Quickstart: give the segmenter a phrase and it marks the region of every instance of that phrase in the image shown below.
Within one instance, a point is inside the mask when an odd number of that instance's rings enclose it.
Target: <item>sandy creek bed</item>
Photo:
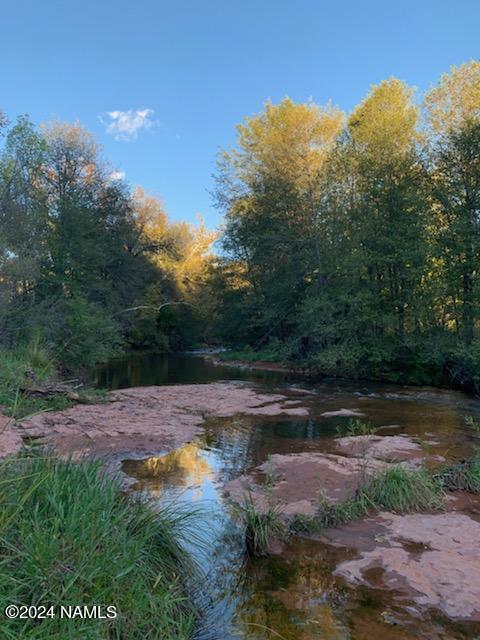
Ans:
[[[464,434],[445,425],[468,410],[463,404],[471,401],[433,391],[413,401],[407,392],[391,390],[353,392],[335,389],[271,388],[240,382],[213,382],[209,383],[130,388],[113,391],[107,404],[79,405],[65,411],[42,414],[5,429],[0,440],[2,454],[13,453],[24,441],[39,440],[63,454],[96,454],[118,462],[130,483],[160,497],[179,497],[188,502],[204,501],[211,509],[206,521],[214,551],[204,564],[212,582],[212,616],[209,624],[217,627],[217,638],[274,638],[259,627],[275,628],[284,638],[431,638],[475,638],[480,632],[480,524],[480,502],[469,496],[447,496],[444,513],[403,515],[385,513],[308,539],[291,538],[280,556],[245,564],[231,518],[233,506],[249,488],[261,504],[266,473],[273,479],[273,494],[287,517],[299,513],[309,514],[314,512],[320,486],[325,497],[334,502],[352,493],[361,477],[396,462],[415,467],[461,456],[471,447]],[[379,435],[356,438],[332,438],[334,427],[361,413],[381,427]]]

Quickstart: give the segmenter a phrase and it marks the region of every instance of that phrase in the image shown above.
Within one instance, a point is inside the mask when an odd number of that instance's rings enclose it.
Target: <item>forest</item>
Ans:
[[[205,346],[229,346],[239,358],[282,361],[317,375],[453,386],[471,391],[480,391],[480,62],[472,61],[451,69],[422,97],[401,80],[390,78],[371,88],[366,98],[347,115],[332,104],[298,103],[287,97],[238,124],[236,146],[219,154],[213,198],[225,219],[219,232],[208,231],[200,219],[197,225],[169,221],[161,202],[140,187],[131,188],[105,159],[92,136],[78,124],[55,122],[36,126],[26,115],[11,123],[1,116],[2,148],[0,158],[0,346],[4,355],[21,350],[26,355],[42,350],[61,372],[77,371],[129,350],[169,351]]]

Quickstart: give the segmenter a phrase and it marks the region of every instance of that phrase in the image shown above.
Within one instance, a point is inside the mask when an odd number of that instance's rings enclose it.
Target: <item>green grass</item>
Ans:
[[[265,509],[260,509],[256,505],[250,492],[243,502],[239,507],[239,514],[245,533],[245,542],[247,553],[252,556],[263,556],[268,554],[268,550],[272,540],[284,537],[285,529],[280,517],[280,508],[276,505],[269,501]]]
[[[425,470],[410,470],[400,465],[396,465],[377,475],[358,490],[359,496],[367,505],[370,501],[376,510],[385,510],[400,513],[426,511],[441,509],[443,504],[441,489],[429,473]]]
[[[476,437],[480,437],[480,423],[476,420],[475,420],[473,416],[465,416],[465,422],[466,426],[470,429],[473,436]]]
[[[53,362],[44,348],[37,341],[27,346],[22,346],[12,350],[0,349],[0,404],[3,405],[6,413],[18,415],[25,409],[27,413],[31,408],[26,401],[20,389],[29,384],[29,375],[33,375],[35,379],[39,384],[49,381],[55,374],[55,368]]]
[[[471,492],[480,492],[480,450],[477,450],[475,456],[469,460],[465,460],[445,468],[439,472],[436,476],[444,488],[451,491],[460,490]]]
[[[357,418],[351,418],[349,421],[345,430],[340,427],[337,427],[337,436],[340,437],[345,436],[352,437],[368,435],[372,435],[376,433],[377,429],[369,423],[364,422]]]
[[[75,405],[76,402],[87,403],[101,402],[105,397],[107,391],[94,389],[81,389],[77,391],[78,400],[73,400],[63,393],[58,393],[49,397],[34,397],[26,390],[54,382],[57,378],[55,363],[41,343],[36,340],[12,350],[0,349],[0,404],[4,413],[19,418],[43,411],[62,410]]]
[[[295,516],[290,523],[291,530],[295,532],[309,532],[342,525],[354,520],[364,517],[373,512],[386,511],[398,513],[405,513],[438,510],[442,508],[443,503],[441,485],[427,472],[423,470],[408,470],[401,466],[393,466],[360,484],[353,496],[337,503],[331,503],[325,500],[321,501],[317,513],[313,516]]]
[[[196,614],[188,595],[187,582],[195,580],[196,569],[183,547],[183,540],[191,536],[192,513],[168,505],[155,512],[152,505],[121,494],[118,482],[105,474],[98,463],[62,461],[54,458],[34,456],[0,463],[0,609],[2,637],[6,640],[79,640],[136,639],[186,640],[192,636]],[[47,605],[115,605],[119,616],[113,620],[63,620],[57,617],[35,622],[24,620],[8,620],[2,616],[6,604]]]

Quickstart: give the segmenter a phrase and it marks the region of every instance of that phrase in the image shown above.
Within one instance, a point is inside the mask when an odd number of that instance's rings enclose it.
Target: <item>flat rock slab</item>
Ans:
[[[107,403],[90,405],[77,405],[64,411],[43,413],[17,424],[17,431],[22,438],[41,438],[43,443],[50,445],[60,453],[71,452],[125,452],[129,451],[146,452],[171,450],[193,439],[206,416],[228,417],[238,414],[266,416],[286,415],[291,416],[308,416],[308,409],[287,404],[289,398],[285,395],[260,393],[250,386],[233,382],[190,385],[151,386],[125,389],[111,393]]]
[[[353,584],[399,591],[422,607],[439,609],[452,619],[480,621],[480,523],[465,514],[454,512],[432,515],[426,514],[400,515],[381,513],[375,520],[376,532],[373,548],[360,551],[360,558],[343,562],[337,566],[335,573]],[[379,585],[379,570],[383,573]],[[379,525],[383,533],[378,533]]]
[[[390,436],[368,435],[363,435],[359,436],[351,436],[335,439],[335,449],[345,455],[380,460],[393,463],[398,462],[410,462],[412,466],[420,466],[425,459],[439,461],[445,460],[440,456],[426,456],[420,444],[411,439],[410,437],[401,435]]]
[[[284,514],[288,516],[299,514],[314,514],[322,497],[331,502],[338,502],[353,494],[361,480],[386,466],[383,462],[376,460],[364,460],[326,453],[307,452],[303,453],[283,455],[278,454],[272,455],[269,461],[259,466],[253,474],[242,476],[225,484],[225,491],[234,502],[241,503],[250,492],[260,509],[268,503],[264,485],[254,481],[259,472],[270,476],[272,484],[269,490],[274,501],[279,503]]]
[[[340,408],[342,409],[324,412],[320,415],[323,417],[362,417],[366,415],[358,409],[350,409]]]

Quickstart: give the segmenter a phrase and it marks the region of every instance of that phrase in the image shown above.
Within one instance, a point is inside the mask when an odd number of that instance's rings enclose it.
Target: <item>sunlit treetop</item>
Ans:
[[[351,138],[354,143],[377,158],[390,158],[409,150],[417,137],[418,109],[413,102],[413,89],[398,79],[392,78],[373,86],[369,94],[363,102],[354,110],[349,119],[348,126]]]
[[[239,173],[239,177],[248,184],[258,173],[279,175],[297,182],[301,176],[307,180],[318,172],[330,147],[341,129],[344,119],[343,113],[329,105],[323,108],[311,103],[295,103],[289,98],[284,98],[277,106],[268,101],[262,113],[245,119],[243,124],[238,125],[238,149],[231,157]]]
[[[480,61],[472,60],[459,66],[452,66],[450,72],[442,75],[438,84],[426,95],[425,102],[430,125],[437,134],[444,134],[463,127],[467,123],[480,123]]]
[[[40,125],[40,132],[47,145],[48,164],[45,168],[45,174],[49,182],[61,191],[62,196],[71,193],[73,189],[80,189],[94,184],[103,177],[104,167],[99,159],[100,148],[93,135],[78,123],[73,124],[65,122],[54,121],[54,122]]]
[[[132,200],[135,216],[137,226],[149,241],[152,246],[160,245],[165,239],[168,227],[168,218],[159,199],[148,193],[140,187],[136,187],[133,193]]]

